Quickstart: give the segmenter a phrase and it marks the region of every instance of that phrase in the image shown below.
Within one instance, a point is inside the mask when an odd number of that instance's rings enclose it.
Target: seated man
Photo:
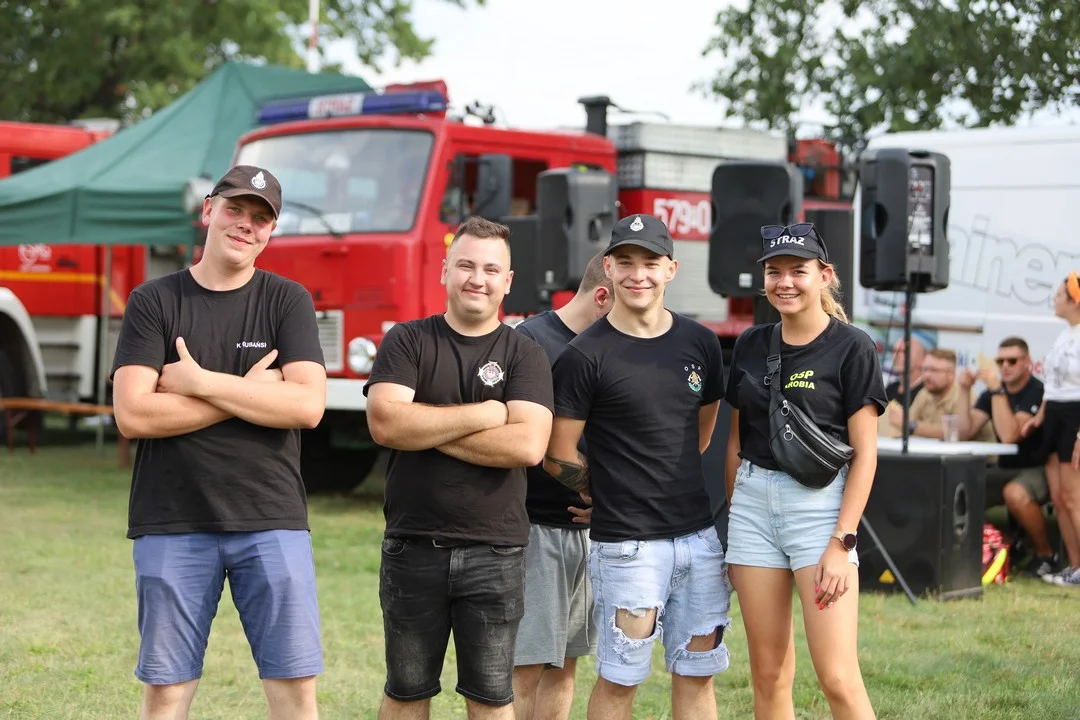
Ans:
[[[902,402],[904,395],[904,385],[903,380],[905,357],[905,338],[900,338],[893,345],[890,366],[890,372],[896,379],[886,386],[886,400]],[[921,380],[921,366],[927,352],[925,343],[913,333],[911,340],[911,364],[910,368],[911,382],[911,396],[913,401],[923,386]]]
[[[959,437],[962,441],[987,426],[991,426],[999,442],[1018,444],[1018,454],[999,456],[996,469],[988,474],[987,507],[1004,504],[1032,541],[1035,555],[1024,571],[1040,576],[1054,572],[1054,554],[1049,541],[1041,506],[1049,501],[1049,491],[1043,462],[1038,456],[1041,443],[1041,429],[1024,438],[1020,437],[1020,429],[1039,409],[1043,395],[1043,383],[1032,375],[1031,361],[1027,343],[1019,337],[1008,337],[1000,343],[995,361],[1000,370],[996,371],[989,363],[980,366],[977,375],[968,370],[960,374],[958,385],[968,392],[977,378],[987,387],[972,408],[958,398],[954,412],[958,418]]]
[[[970,406],[974,398],[969,387],[964,391],[956,381],[956,352],[947,349],[937,348],[927,353],[920,367],[922,389],[912,401],[909,413],[909,435],[943,440],[944,434],[942,420],[944,416],[954,414],[958,396],[964,398],[964,404]],[[879,422],[879,435],[898,437],[902,435],[903,409],[899,402],[892,401]],[[996,442],[991,427],[983,427],[967,439],[988,442]]]

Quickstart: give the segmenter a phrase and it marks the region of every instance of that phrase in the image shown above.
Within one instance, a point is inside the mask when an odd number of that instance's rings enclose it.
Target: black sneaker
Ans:
[[[1056,570],[1056,564],[1053,557],[1046,557],[1034,556],[1024,569],[1024,573],[1032,577],[1042,577],[1053,574]]]

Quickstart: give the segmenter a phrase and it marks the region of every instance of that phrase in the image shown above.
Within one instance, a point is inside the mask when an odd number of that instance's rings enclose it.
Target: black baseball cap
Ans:
[[[768,225],[761,227],[763,255],[758,261],[760,263],[777,256],[792,256],[809,259],[818,259],[828,264],[828,253],[824,241],[812,223],[799,223],[788,226]]]
[[[665,224],[656,217],[646,214],[635,214],[622,219],[615,224],[612,230],[611,239],[604,253],[605,257],[619,247],[625,245],[636,245],[662,256],[673,258],[673,241]]]
[[[243,196],[253,196],[261,198],[269,204],[276,220],[279,215],[282,201],[281,187],[278,180],[267,170],[258,167],[246,165],[237,165],[232,168],[221,178],[207,197],[213,197],[218,195],[228,198]]]

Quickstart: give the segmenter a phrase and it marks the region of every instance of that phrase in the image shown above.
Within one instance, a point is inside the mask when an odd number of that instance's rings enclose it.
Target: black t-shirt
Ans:
[[[901,382],[899,379],[894,381],[885,387],[885,395],[887,402],[895,401],[903,403],[903,393],[900,387]],[[921,381],[917,381],[911,388],[911,400],[913,401],[920,391],[924,388]]]
[[[571,522],[575,516],[566,509],[571,506],[588,507],[580,495],[564,486],[547,473],[541,464],[527,469],[527,482],[526,509],[531,523],[567,529],[587,529],[589,524]],[[529,318],[517,325],[516,329],[531,338],[543,347],[552,365],[576,336],[554,311],[547,311]],[[584,436],[579,444],[579,451],[585,454],[586,445]]]
[[[528,337],[503,324],[487,335],[472,337],[456,333],[441,314],[394,325],[382,341],[364,394],[377,382],[389,382],[415,389],[414,402],[440,406],[469,404],[495,400],[505,403],[516,400],[527,401],[552,409],[551,369],[543,349]],[[386,475],[384,511],[387,537],[419,537],[460,544],[527,545],[530,526],[525,508],[525,468],[494,468],[469,464],[433,448],[421,451],[390,451]]]
[[[826,329],[808,344],[801,346],[781,345],[780,388],[786,398],[808,414],[822,430],[848,443],[847,420],[866,404],[875,404],[879,416],[884,410],[886,403],[880,365],[874,343],[865,332],[854,326],[832,319]],[[750,327],[740,335],[735,344],[725,398],[739,413],[740,457],[764,468],[780,470],[771,455],[768,420],[770,392],[763,380],[774,324]]]
[[[129,503],[129,536],[194,532],[255,531],[274,529],[308,529],[306,495],[300,471],[300,431],[258,426],[234,417],[200,430],[175,437],[142,439],[138,442]],[[259,269],[243,287],[229,291],[212,291],[200,286],[186,269],[141,284],[130,295],[116,349],[112,375],[121,365],[144,365],[160,372],[164,365],[179,361],[174,342],[182,336],[190,353],[203,369],[242,376],[273,348],[279,351],[274,368],[296,361],[324,362],[310,293],[295,282]]]
[[[1017,455],[1001,455],[998,459],[998,466],[1002,468],[1023,468],[1041,466],[1044,462],[1038,458],[1042,443],[1042,427],[1027,436],[1029,437],[1019,439]],[[1016,394],[1006,392],[1009,406],[1014,413],[1023,412],[1035,416],[1043,400],[1044,384],[1038,379],[1032,376],[1022,389]],[[988,389],[982,393],[977,400],[974,407],[987,414],[991,418],[987,421],[993,428],[992,396]]]
[[[709,498],[705,489],[699,442],[699,412],[702,406],[718,401],[723,393],[723,365],[720,344],[714,333],[692,320],[673,313],[673,326],[659,338],[637,338],[617,331],[605,317],[577,336],[553,366],[556,415],[586,421],[584,435],[588,445],[590,490],[594,505],[590,538],[604,542],[673,538],[713,525]]]

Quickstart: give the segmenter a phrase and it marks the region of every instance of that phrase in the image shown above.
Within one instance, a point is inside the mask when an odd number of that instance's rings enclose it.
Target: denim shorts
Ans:
[[[594,591],[594,620],[598,633],[596,671],[606,680],[626,687],[642,684],[650,675],[653,643],[659,639],[664,644],[666,667],[669,672],[682,676],[705,677],[724,672],[729,664],[728,650],[722,635],[729,624],[730,588],[727,577],[724,551],[713,526],[675,539],[592,542],[589,559],[591,580]],[[643,639],[630,639],[616,625],[616,612],[620,608],[633,613],[657,609],[657,619],[653,634]],[[705,652],[689,652],[686,648],[692,637],[707,635],[718,630],[717,647]]]
[[[441,690],[440,677],[451,630],[453,634],[457,659],[458,694],[483,705],[500,706],[514,702],[512,681],[516,635],[524,612],[525,546],[468,545],[438,548],[431,539],[387,537],[383,540],[380,573],[380,598],[383,616],[387,675],[384,691],[388,697],[403,702],[420,700],[436,696]]]
[[[826,488],[816,490],[806,487],[782,471],[766,469],[743,460],[737,470],[730,507],[727,562],[736,565],[796,570],[817,564],[825,551],[835,530],[842,502],[848,467],[843,468],[836,479]],[[849,554],[849,561],[858,566],[858,551],[853,549]]]
[[[226,577],[261,679],[286,679],[313,676],[323,672],[320,624],[310,532],[302,530],[274,530],[253,532],[190,533],[140,536],[134,540],[133,549],[138,607],[138,624],[141,640],[135,676],[144,683],[155,685],[175,684],[200,678],[208,639]]]

